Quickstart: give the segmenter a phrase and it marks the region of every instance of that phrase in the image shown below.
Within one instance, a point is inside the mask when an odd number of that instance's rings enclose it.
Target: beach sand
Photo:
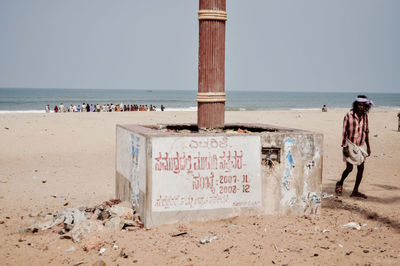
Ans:
[[[101,113],[29,114],[0,114],[0,265],[73,265],[81,262],[85,265],[91,265],[101,259],[109,265],[270,265],[274,264],[303,265],[353,265],[357,264],[400,265],[400,134],[397,130],[397,110],[372,109],[369,116],[372,155],[367,160],[360,190],[369,196],[368,200],[350,198],[356,171],[352,172],[344,184],[344,195],[340,197],[333,196],[322,201],[321,216],[313,218],[277,216],[238,217],[219,221],[184,223],[160,226],[149,230],[139,229],[133,231],[106,233],[102,236],[103,246],[106,250],[102,256],[98,255],[98,250],[83,251],[81,243],[74,243],[69,239],[58,239],[57,230],[52,229],[35,233],[20,233],[19,230],[32,224],[34,217],[40,213],[56,213],[68,207],[85,205],[92,206],[115,197],[115,131],[118,124],[196,123],[197,112],[147,112]],[[288,111],[226,112],[226,123],[262,123],[315,131],[324,133],[323,192],[333,194],[335,184],[345,167],[341,153],[341,143],[342,121],[347,109],[330,109],[326,114],[318,110]],[[338,228],[350,222],[356,222],[362,225],[361,230]],[[198,240],[209,236],[218,236],[213,242],[202,245]],[[175,237],[170,236],[180,232],[187,232],[187,234]],[[67,252],[72,246],[76,250]],[[127,256],[121,256],[121,249]]]

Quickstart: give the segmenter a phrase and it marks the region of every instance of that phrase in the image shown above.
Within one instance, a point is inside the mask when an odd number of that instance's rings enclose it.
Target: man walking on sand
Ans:
[[[343,153],[343,157],[346,162],[346,169],[343,171],[341,179],[336,184],[335,191],[337,195],[342,195],[343,188],[343,184],[346,178],[353,169],[353,165],[357,165],[357,174],[355,184],[352,192],[351,197],[357,197],[367,199],[366,195],[358,191],[363,176],[364,166],[364,162],[366,157],[370,156],[371,152],[369,141],[368,111],[374,103],[364,95],[359,95],[353,103],[353,108],[348,112],[344,118],[343,127],[343,136],[342,141]],[[366,144],[366,150],[364,149]]]

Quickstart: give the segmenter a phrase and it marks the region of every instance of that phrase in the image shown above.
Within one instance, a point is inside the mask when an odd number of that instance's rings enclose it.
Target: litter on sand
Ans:
[[[216,236],[210,236],[212,237],[205,238],[201,240],[200,241],[201,244],[204,244],[212,242],[214,240],[218,239],[218,237]]]
[[[349,222],[349,223],[339,226],[339,228],[352,228],[358,230],[362,229],[361,228],[360,224],[359,224],[355,222]]]

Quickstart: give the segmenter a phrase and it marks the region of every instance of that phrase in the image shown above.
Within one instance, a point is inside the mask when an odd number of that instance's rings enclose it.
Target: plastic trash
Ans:
[[[75,251],[75,247],[73,246],[68,249],[64,251],[66,252],[71,252]]]
[[[210,236],[212,237],[202,239],[201,241],[200,239],[200,243],[203,244],[209,243],[216,239],[218,239],[218,237],[216,236]]]
[[[322,198],[324,199],[328,198],[333,197],[333,194],[329,194],[329,195],[325,192],[322,193]]]
[[[355,229],[360,230],[361,228],[360,224],[359,224],[355,222],[349,222],[349,223],[339,226],[341,228],[351,228]]]
[[[106,248],[102,247],[104,248],[101,248],[98,254],[101,255],[106,251]]]

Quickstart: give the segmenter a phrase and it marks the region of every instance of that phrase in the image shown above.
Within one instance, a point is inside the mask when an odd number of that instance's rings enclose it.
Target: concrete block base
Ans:
[[[242,124],[238,125],[226,125],[223,132],[198,132],[196,125],[161,125],[157,126],[117,125],[116,134],[116,198],[131,201],[147,228],[163,224],[187,221],[201,221],[232,217],[239,215],[285,214],[292,215],[307,215],[319,213],[322,178],[322,158],[323,136],[314,132],[256,124]]]

